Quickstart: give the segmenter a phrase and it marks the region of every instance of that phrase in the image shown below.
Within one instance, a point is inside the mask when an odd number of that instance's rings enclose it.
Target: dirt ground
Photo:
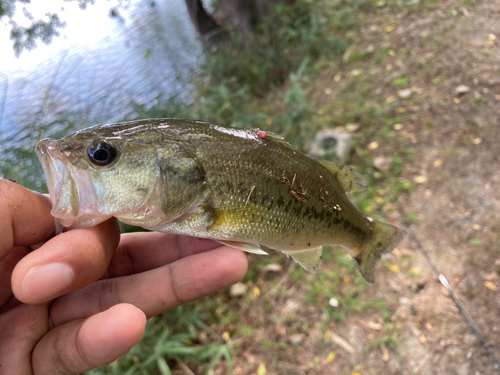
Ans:
[[[370,77],[365,82],[373,96],[384,102],[385,110],[400,118],[400,125],[392,125],[398,147],[410,150],[412,157],[404,160],[401,178],[412,182],[412,194],[401,194],[381,216],[397,225],[406,226],[421,242],[440,271],[445,276],[499,359],[500,356],[500,1],[449,1],[432,3],[413,11],[402,7],[384,14],[383,9],[367,19],[355,50],[372,52],[373,57],[345,66],[333,63],[322,71],[308,94],[317,108],[328,106],[346,76],[361,72]],[[500,373],[489,355],[433,272],[414,241],[409,236],[394,252],[386,256],[378,270],[376,283],[361,290],[354,298],[380,298],[390,315],[385,317],[378,309],[348,309],[344,317],[334,323],[328,319],[332,307],[324,296],[309,305],[303,301],[315,293],[313,283],[318,281],[317,276],[305,274],[298,280],[293,280],[285,273],[256,280],[257,290],[249,283],[249,296],[233,300],[227,305],[240,316],[239,331],[250,329],[253,335],[238,334],[232,344],[238,349],[231,373],[238,374],[455,374],[459,375]],[[353,134],[361,142],[356,147],[368,149],[372,158],[392,154],[394,144],[380,142],[378,147],[370,146],[361,128]],[[331,261],[325,265],[325,274],[338,267]],[[213,373],[230,373],[223,365]],[[352,283],[348,276],[342,275],[344,284]],[[376,59],[381,50],[386,59]],[[399,77],[407,78],[392,85]]]

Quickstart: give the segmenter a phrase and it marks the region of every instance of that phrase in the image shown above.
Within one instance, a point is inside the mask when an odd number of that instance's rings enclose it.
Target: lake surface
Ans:
[[[173,95],[184,101],[189,101],[189,90],[186,86],[189,78],[198,66],[202,50],[195,31],[191,23],[183,0],[129,1],[126,9],[118,8],[119,15],[114,17],[97,14],[90,8],[73,13],[80,17],[90,17],[88,23],[79,18],[73,21],[83,24],[83,31],[89,33],[89,40],[69,29],[64,40],[54,40],[53,46],[40,46],[38,51],[24,52],[19,61],[20,69],[16,69],[16,62],[7,67],[0,63],[0,175],[11,178],[29,179],[29,185],[40,186],[39,168],[33,169],[33,150],[43,128],[43,137],[56,136],[69,131],[99,123],[116,121],[134,117],[134,104],[143,105],[147,108]],[[11,47],[2,42],[1,49],[5,51]],[[98,28],[108,34],[100,36]],[[31,55],[40,62],[30,61]],[[72,21],[67,18],[68,30]],[[91,21],[99,16],[99,23]],[[79,42],[71,43],[72,37]]]

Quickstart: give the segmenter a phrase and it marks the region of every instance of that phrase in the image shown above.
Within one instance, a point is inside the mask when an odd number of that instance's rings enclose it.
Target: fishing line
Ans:
[[[424,256],[427,262],[430,266],[435,274],[437,275],[439,280],[448,292],[452,298],[461,313],[465,318],[476,334],[484,346],[495,363],[493,367],[497,370],[500,370],[500,362],[493,351],[488,343],[471,317],[468,313],[465,308],[456,295],[445,277],[439,270],[432,260],[429,254],[413,231],[409,231],[409,235],[417,245],[420,251]],[[405,218],[406,216],[401,212]]]

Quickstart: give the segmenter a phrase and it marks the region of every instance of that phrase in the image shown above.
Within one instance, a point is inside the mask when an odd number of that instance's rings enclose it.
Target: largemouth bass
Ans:
[[[213,239],[225,244],[251,253],[264,254],[270,249],[283,252],[312,273],[319,269],[323,245],[339,245],[349,250],[366,280],[373,282],[375,266],[382,253],[391,252],[406,232],[394,226],[366,218],[348,199],[346,194],[367,188],[363,177],[350,167],[313,158],[293,148],[280,137],[266,131],[233,129],[201,121],[170,119],[151,119],[123,123],[98,125],[78,131],[60,140],[44,139],[38,142],[36,152],[42,164],[53,205],[52,214],[63,226],[86,227],[95,225],[114,216],[125,223],[152,230]]]

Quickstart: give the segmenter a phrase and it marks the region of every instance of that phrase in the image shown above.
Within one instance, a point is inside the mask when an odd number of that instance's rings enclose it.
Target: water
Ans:
[[[201,54],[201,46],[191,23],[183,0],[136,0],[129,3],[126,9],[119,9],[119,17],[102,18],[95,24],[95,10],[89,9],[76,12],[79,21],[89,35],[88,39],[77,34],[73,43],[70,29],[66,38],[56,39],[51,47],[41,46],[33,52],[23,52],[22,58],[7,66],[8,58],[0,58],[0,176],[19,179],[27,186],[41,187],[40,169],[34,159],[33,149],[43,130],[44,137],[59,137],[71,131],[98,123],[111,122],[134,117],[134,104],[141,104],[147,108],[172,95],[189,102],[189,88],[186,84],[198,65]],[[105,35],[88,28],[89,24],[101,28]],[[2,42],[1,49],[5,51],[11,47]],[[74,21],[67,19],[68,30]],[[37,63],[31,60],[31,56],[41,60]],[[89,16],[87,23],[80,18]]]

